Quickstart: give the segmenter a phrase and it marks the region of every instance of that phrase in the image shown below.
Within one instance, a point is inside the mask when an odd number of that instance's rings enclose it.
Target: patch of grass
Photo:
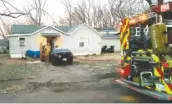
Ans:
[[[7,87],[3,90],[6,91],[8,93],[17,93],[15,92],[24,90],[24,86],[20,85],[13,85],[9,87]]]
[[[108,73],[106,74],[105,74],[101,76],[97,77],[100,79],[101,79],[114,78],[118,76],[114,73]]]
[[[85,63],[83,62],[75,61],[74,64],[76,65],[80,65]]]
[[[90,55],[85,55],[85,57],[88,57],[92,55]]]
[[[9,57],[9,54],[0,54],[0,58],[3,57]]]
[[[37,73],[37,70],[36,69],[40,67],[37,65],[20,64],[12,64],[6,65],[8,64],[3,64],[1,65],[0,66],[0,91],[6,91],[8,93],[12,93],[18,91],[20,91],[24,89],[24,79],[33,78],[31,77]]]
[[[52,90],[52,92],[59,93],[60,92],[64,92],[66,90],[62,89],[60,89],[56,88]]]
[[[13,64],[9,65],[3,64],[1,65],[0,66],[0,81],[5,81],[12,80],[23,79],[29,75],[35,73],[33,72],[36,67],[33,65],[21,65]]]

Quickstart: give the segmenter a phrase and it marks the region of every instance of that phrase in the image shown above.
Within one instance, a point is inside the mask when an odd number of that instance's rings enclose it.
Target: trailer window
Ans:
[[[79,46],[80,48],[85,47],[87,47],[89,44],[89,37],[81,37],[79,41]]]
[[[19,37],[19,45],[21,46],[25,46],[25,39],[27,38],[23,37]]]

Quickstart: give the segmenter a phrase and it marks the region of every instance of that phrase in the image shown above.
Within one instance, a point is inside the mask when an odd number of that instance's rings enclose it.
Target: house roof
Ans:
[[[102,34],[102,38],[109,38],[107,39],[112,38],[119,38],[119,32],[113,28],[99,28],[95,30],[99,31],[98,32]]]
[[[38,30],[42,28],[47,27],[45,26],[31,25],[13,25],[12,28],[12,34],[30,34],[37,31]]]
[[[8,37],[12,36],[27,35],[32,35],[49,27],[50,27],[62,33],[67,34],[72,34],[83,26],[86,26],[92,30],[96,33],[100,35],[101,36],[102,36],[101,34],[91,27],[84,23],[84,24],[76,26],[46,26],[30,25],[13,25],[12,28],[12,34],[14,35],[8,35]]]
[[[54,27],[64,32],[65,33],[70,33],[77,29],[78,27],[79,29],[79,25],[77,26],[56,26]]]
[[[13,25],[12,30],[12,34],[30,34],[39,30],[47,26],[30,25]],[[68,33],[72,32],[78,28],[80,26],[55,26],[55,28],[60,30],[64,32],[64,33]]]
[[[111,34],[105,33],[107,34],[103,34],[103,38],[119,38],[119,33],[115,34]]]
[[[119,31],[112,28],[106,28],[102,29],[98,29],[96,30],[104,36],[105,35],[109,37],[112,37],[120,33],[119,32]]]

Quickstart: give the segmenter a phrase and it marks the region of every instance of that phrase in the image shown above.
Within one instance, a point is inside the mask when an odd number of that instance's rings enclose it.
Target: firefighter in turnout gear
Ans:
[[[40,46],[40,60],[43,61],[43,51],[42,53],[43,49],[43,43],[41,41]]]
[[[45,45],[42,44],[40,48],[40,57],[41,61],[43,61],[44,63],[45,59]]]
[[[47,43],[47,45],[45,47],[45,61],[49,62],[47,61],[49,61],[49,56],[51,51],[51,47],[49,43]]]

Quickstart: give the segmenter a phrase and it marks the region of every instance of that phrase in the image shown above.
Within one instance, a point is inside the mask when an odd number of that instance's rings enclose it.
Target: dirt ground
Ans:
[[[94,62],[105,61],[113,61],[111,62],[115,61],[119,61],[121,57],[120,58],[120,53],[108,53],[110,54],[106,54],[91,56],[79,56],[75,57],[75,61],[86,62],[93,62],[96,61]]]
[[[27,91],[32,92],[43,89],[48,89],[55,92],[63,89],[83,88],[93,86],[97,84],[98,83],[104,83],[104,86],[106,83],[110,83],[113,79],[115,68],[119,63],[120,59],[120,57],[119,53],[114,53],[112,54],[107,54],[92,56],[78,56],[74,58],[74,63],[73,65],[65,66],[53,66],[49,63],[47,63],[39,62],[39,59],[35,60],[29,59],[25,60],[19,59],[11,59],[6,55],[0,55],[0,72],[1,70],[0,77],[0,92],[3,93],[12,93],[20,91]]]
[[[137,93],[119,85],[114,81],[119,77],[118,67],[120,60],[120,53],[115,53],[113,54],[106,54],[94,56],[81,56],[75,57],[73,65],[63,66],[53,66],[49,63],[43,63],[38,60],[27,59],[27,60],[14,59],[10,59],[7,55],[0,55],[0,103],[147,103],[159,103],[159,101],[144,95]]]

